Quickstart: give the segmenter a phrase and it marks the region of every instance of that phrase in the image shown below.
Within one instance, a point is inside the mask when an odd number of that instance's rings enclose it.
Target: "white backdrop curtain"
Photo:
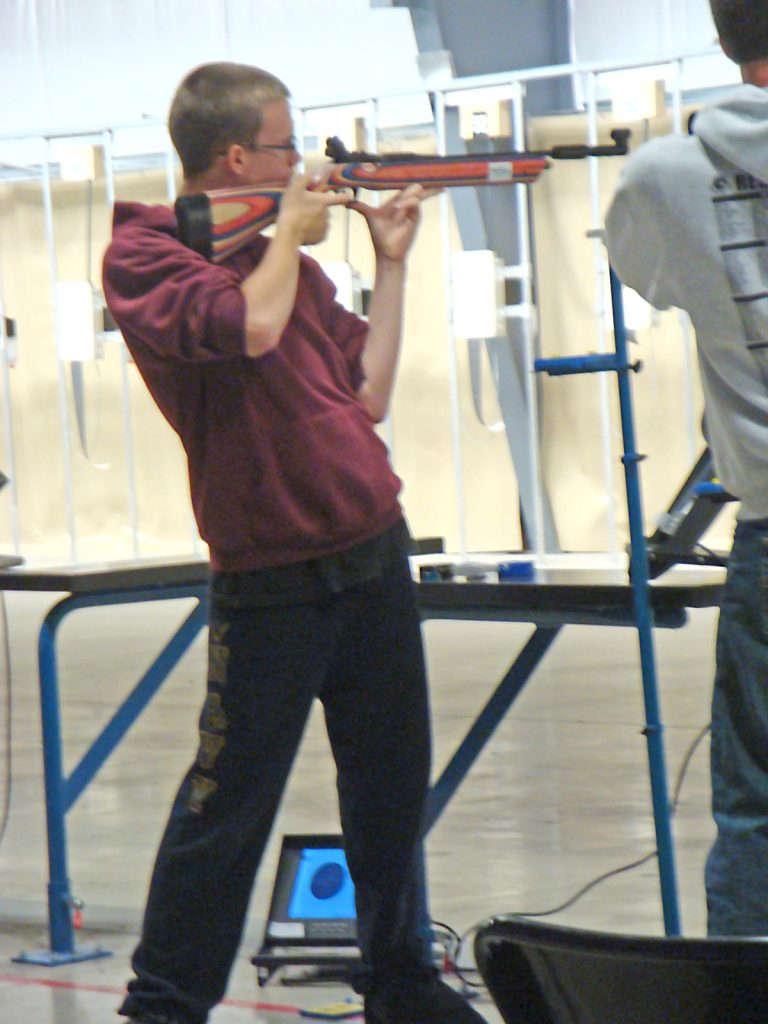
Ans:
[[[0,93],[3,97],[0,135],[34,132],[67,131],[102,124],[134,123],[146,117],[163,119],[175,85],[189,68],[207,60],[232,59],[265,66],[285,79],[300,105],[362,95],[379,96],[396,91],[419,93],[422,85],[417,66],[417,48],[408,9],[370,6],[369,0],[4,0],[0,6]],[[702,50],[715,43],[715,32],[707,0],[572,0],[573,59],[582,62],[609,60],[626,61],[676,51]],[[723,59],[700,70],[703,85],[734,76]],[[509,1],[514,22],[514,0]]]
[[[164,118],[173,89],[184,74],[195,65],[210,60],[230,59],[263,66],[284,78],[300,104],[423,88],[417,66],[417,50],[409,12],[403,9],[371,9],[367,0],[101,0],[4,0],[0,6],[0,93],[3,97],[0,134],[70,130],[102,124],[135,123],[146,117]]]
[[[716,33],[711,16],[708,0],[645,0],[641,3],[631,0],[573,0],[573,40],[577,60],[587,62],[606,60],[629,60],[672,51],[704,49],[716,43]]]

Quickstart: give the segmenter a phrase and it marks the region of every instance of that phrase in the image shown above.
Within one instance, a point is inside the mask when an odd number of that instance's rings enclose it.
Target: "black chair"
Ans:
[[[474,948],[479,971],[506,1024],[768,1024],[768,938],[689,938],[622,935],[558,926],[511,915],[500,915],[486,921],[476,933]]]

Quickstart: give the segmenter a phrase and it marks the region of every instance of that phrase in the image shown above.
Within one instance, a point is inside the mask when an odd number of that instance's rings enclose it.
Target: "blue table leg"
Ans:
[[[198,587],[181,586],[173,588],[88,595],[71,595],[61,601],[48,612],[40,629],[38,651],[49,868],[48,901],[50,949],[24,953],[12,959],[17,962],[51,966],[109,956],[110,952],[97,947],[75,946],[72,918],[74,902],[68,876],[66,814],[165,680],[207,621],[207,589]],[[61,731],[61,719],[55,632],[65,616],[80,608],[147,601],[196,598],[197,604],[81,759],[69,778],[64,777]]]

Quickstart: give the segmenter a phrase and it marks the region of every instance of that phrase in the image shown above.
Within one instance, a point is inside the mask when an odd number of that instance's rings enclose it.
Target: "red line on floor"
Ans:
[[[36,986],[40,987],[118,995],[123,995],[125,991],[122,987],[90,984],[62,980],[26,977],[22,975],[10,975],[0,974],[0,983]],[[300,1007],[233,999],[225,999],[222,1004],[238,1008],[287,1013],[300,1013]]]
[[[125,989],[112,986],[85,984],[68,981],[11,975],[0,975],[0,983],[27,985],[51,988],[105,993],[121,995]]]

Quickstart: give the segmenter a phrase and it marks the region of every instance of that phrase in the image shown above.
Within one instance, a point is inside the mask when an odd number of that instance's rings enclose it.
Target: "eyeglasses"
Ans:
[[[287,144],[261,144],[255,143],[247,144],[243,144],[243,148],[247,149],[254,152],[263,151],[290,152],[298,152],[297,141],[293,136]]]

